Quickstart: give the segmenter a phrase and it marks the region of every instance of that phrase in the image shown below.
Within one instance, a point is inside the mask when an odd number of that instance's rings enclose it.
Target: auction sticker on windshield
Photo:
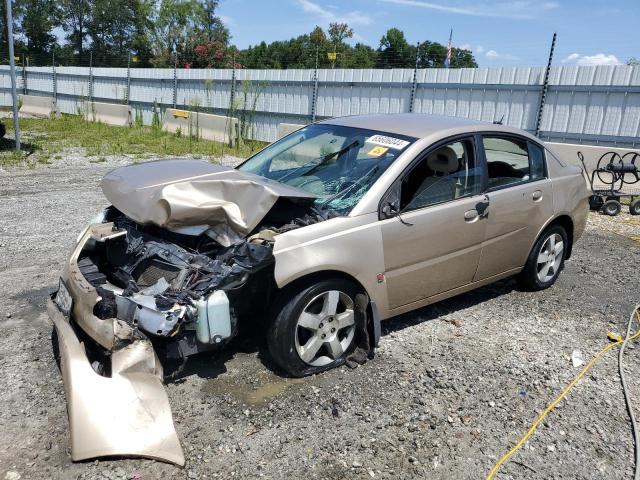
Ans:
[[[366,153],[372,157],[379,157],[385,154],[389,149],[388,147],[376,146]]]
[[[410,142],[400,139],[383,135],[375,135],[366,140],[367,143],[371,143],[395,149],[400,150],[406,147]]]

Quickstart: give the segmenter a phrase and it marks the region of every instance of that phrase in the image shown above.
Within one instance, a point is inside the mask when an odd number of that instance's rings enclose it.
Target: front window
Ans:
[[[401,182],[400,199],[400,211],[406,211],[413,210],[470,196],[480,194],[482,187],[482,170],[477,165],[474,152],[474,143],[471,137],[446,144],[428,153],[410,172]]]
[[[306,127],[272,144],[239,166],[239,170],[249,172],[290,185],[318,196],[315,206],[331,209],[346,214],[353,208],[391,163],[413,142],[415,138],[364,129],[324,124],[314,124]]]

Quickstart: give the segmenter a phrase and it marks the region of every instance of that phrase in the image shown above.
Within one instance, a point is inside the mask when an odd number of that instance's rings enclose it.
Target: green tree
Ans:
[[[134,48],[146,44],[148,31],[150,26],[149,17],[151,10],[151,4],[146,0],[93,0],[92,15],[87,25],[87,29],[92,41],[92,48],[96,64],[113,65],[121,65],[126,64],[127,58],[130,53],[137,53]]]
[[[85,43],[88,33],[88,27],[91,17],[92,4],[91,0],[60,0],[61,22],[63,30],[65,31],[67,40],[73,45],[79,64],[85,63]]]
[[[451,68],[477,68],[478,65],[471,51],[464,49],[455,48],[452,48]]]
[[[309,34],[311,44],[323,50],[327,47],[328,41],[327,37],[325,33],[320,26],[316,26],[313,31]]]
[[[334,22],[329,25],[328,33],[329,39],[333,50],[332,51],[336,56],[341,58],[344,57],[344,53],[349,50],[350,47],[344,43],[345,39],[353,37],[353,29],[349,27],[346,23],[340,23]],[[332,60],[332,67],[335,66],[336,60]]]
[[[418,68],[443,68],[447,53],[447,46],[441,44],[437,42],[427,41],[420,43],[418,51]],[[459,49],[454,47],[452,50],[450,68],[476,68],[477,64],[472,54],[469,50]]]
[[[376,50],[369,46],[358,42],[352,49],[349,49],[341,60],[340,65],[343,68],[373,68],[376,66],[377,58],[377,54]]]
[[[49,54],[56,43],[56,38],[53,34],[53,30],[58,24],[60,10],[57,7],[57,2],[53,0],[19,0],[15,2],[14,13],[16,17],[18,26],[16,30],[16,34],[21,36],[24,40],[28,52],[38,64],[42,61],[42,57]]]
[[[640,59],[635,57],[631,57],[627,62],[627,65],[630,66],[640,66]]]
[[[223,23],[219,16],[214,13],[219,4],[219,0],[205,0],[202,4],[202,14],[204,22],[204,31],[209,41],[216,41],[224,43],[226,45],[230,39],[230,35],[229,31]]]
[[[381,39],[378,51],[377,66],[380,68],[408,68],[414,66],[415,62],[415,50],[407,41],[403,32],[396,28],[390,28]]]
[[[219,2],[215,0],[161,0],[153,20],[153,42],[154,64],[158,66],[169,66],[177,59],[181,65],[195,63],[199,66],[209,66],[214,59],[209,54],[216,56],[218,52],[226,50],[230,37],[229,31],[215,12]],[[204,50],[200,47],[201,55],[196,55],[195,50],[199,46],[204,46],[208,53],[204,54]]]

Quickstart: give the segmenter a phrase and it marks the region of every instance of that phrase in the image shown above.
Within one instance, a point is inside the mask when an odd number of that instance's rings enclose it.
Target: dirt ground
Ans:
[[[352,371],[346,367],[302,380],[285,379],[273,371],[258,339],[245,339],[223,352],[194,359],[183,378],[166,386],[176,425],[188,461],[184,469],[149,460],[117,459],[78,463],[70,462],[68,427],[62,381],[52,355],[51,330],[44,307],[46,294],[56,286],[59,272],[79,231],[106,204],[97,183],[105,172],[128,159],[112,159],[96,164],[80,156],[34,169],[0,169],[0,478],[12,479],[297,478],[385,478],[476,479],[485,477],[495,461],[523,435],[533,420],[579,371],[570,361],[573,350],[580,350],[587,360],[607,343],[607,331],[623,332],[634,304],[640,302],[640,242],[640,218],[626,215],[611,219],[592,213],[588,229],[555,286],[542,293],[519,292],[510,279],[388,321],[375,359]],[[611,351],[577,386],[497,477],[539,479],[631,478],[633,463],[633,442],[617,373],[616,354]],[[640,369],[638,348],[630,347],[626,359],[631,393],[640,416]]]

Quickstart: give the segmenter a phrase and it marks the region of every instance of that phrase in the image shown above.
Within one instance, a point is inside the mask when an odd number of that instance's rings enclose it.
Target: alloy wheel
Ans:
[[[564,244],[562,236],[556,233],[554,233],[546,239],[539,253],[537,261],[537,275],[539,282],[546,283],[552,280],[557,274],[562,263],[564,251]]]
[[[304,308],[298,319],[296,326],[295,344],[296,350],[301,360],[307,364],[314,366],[324,366],[340,358],[351,345],[355,332],[355,326],[354,303],[350,296],[339,290],[329,290],[313,298]]]

